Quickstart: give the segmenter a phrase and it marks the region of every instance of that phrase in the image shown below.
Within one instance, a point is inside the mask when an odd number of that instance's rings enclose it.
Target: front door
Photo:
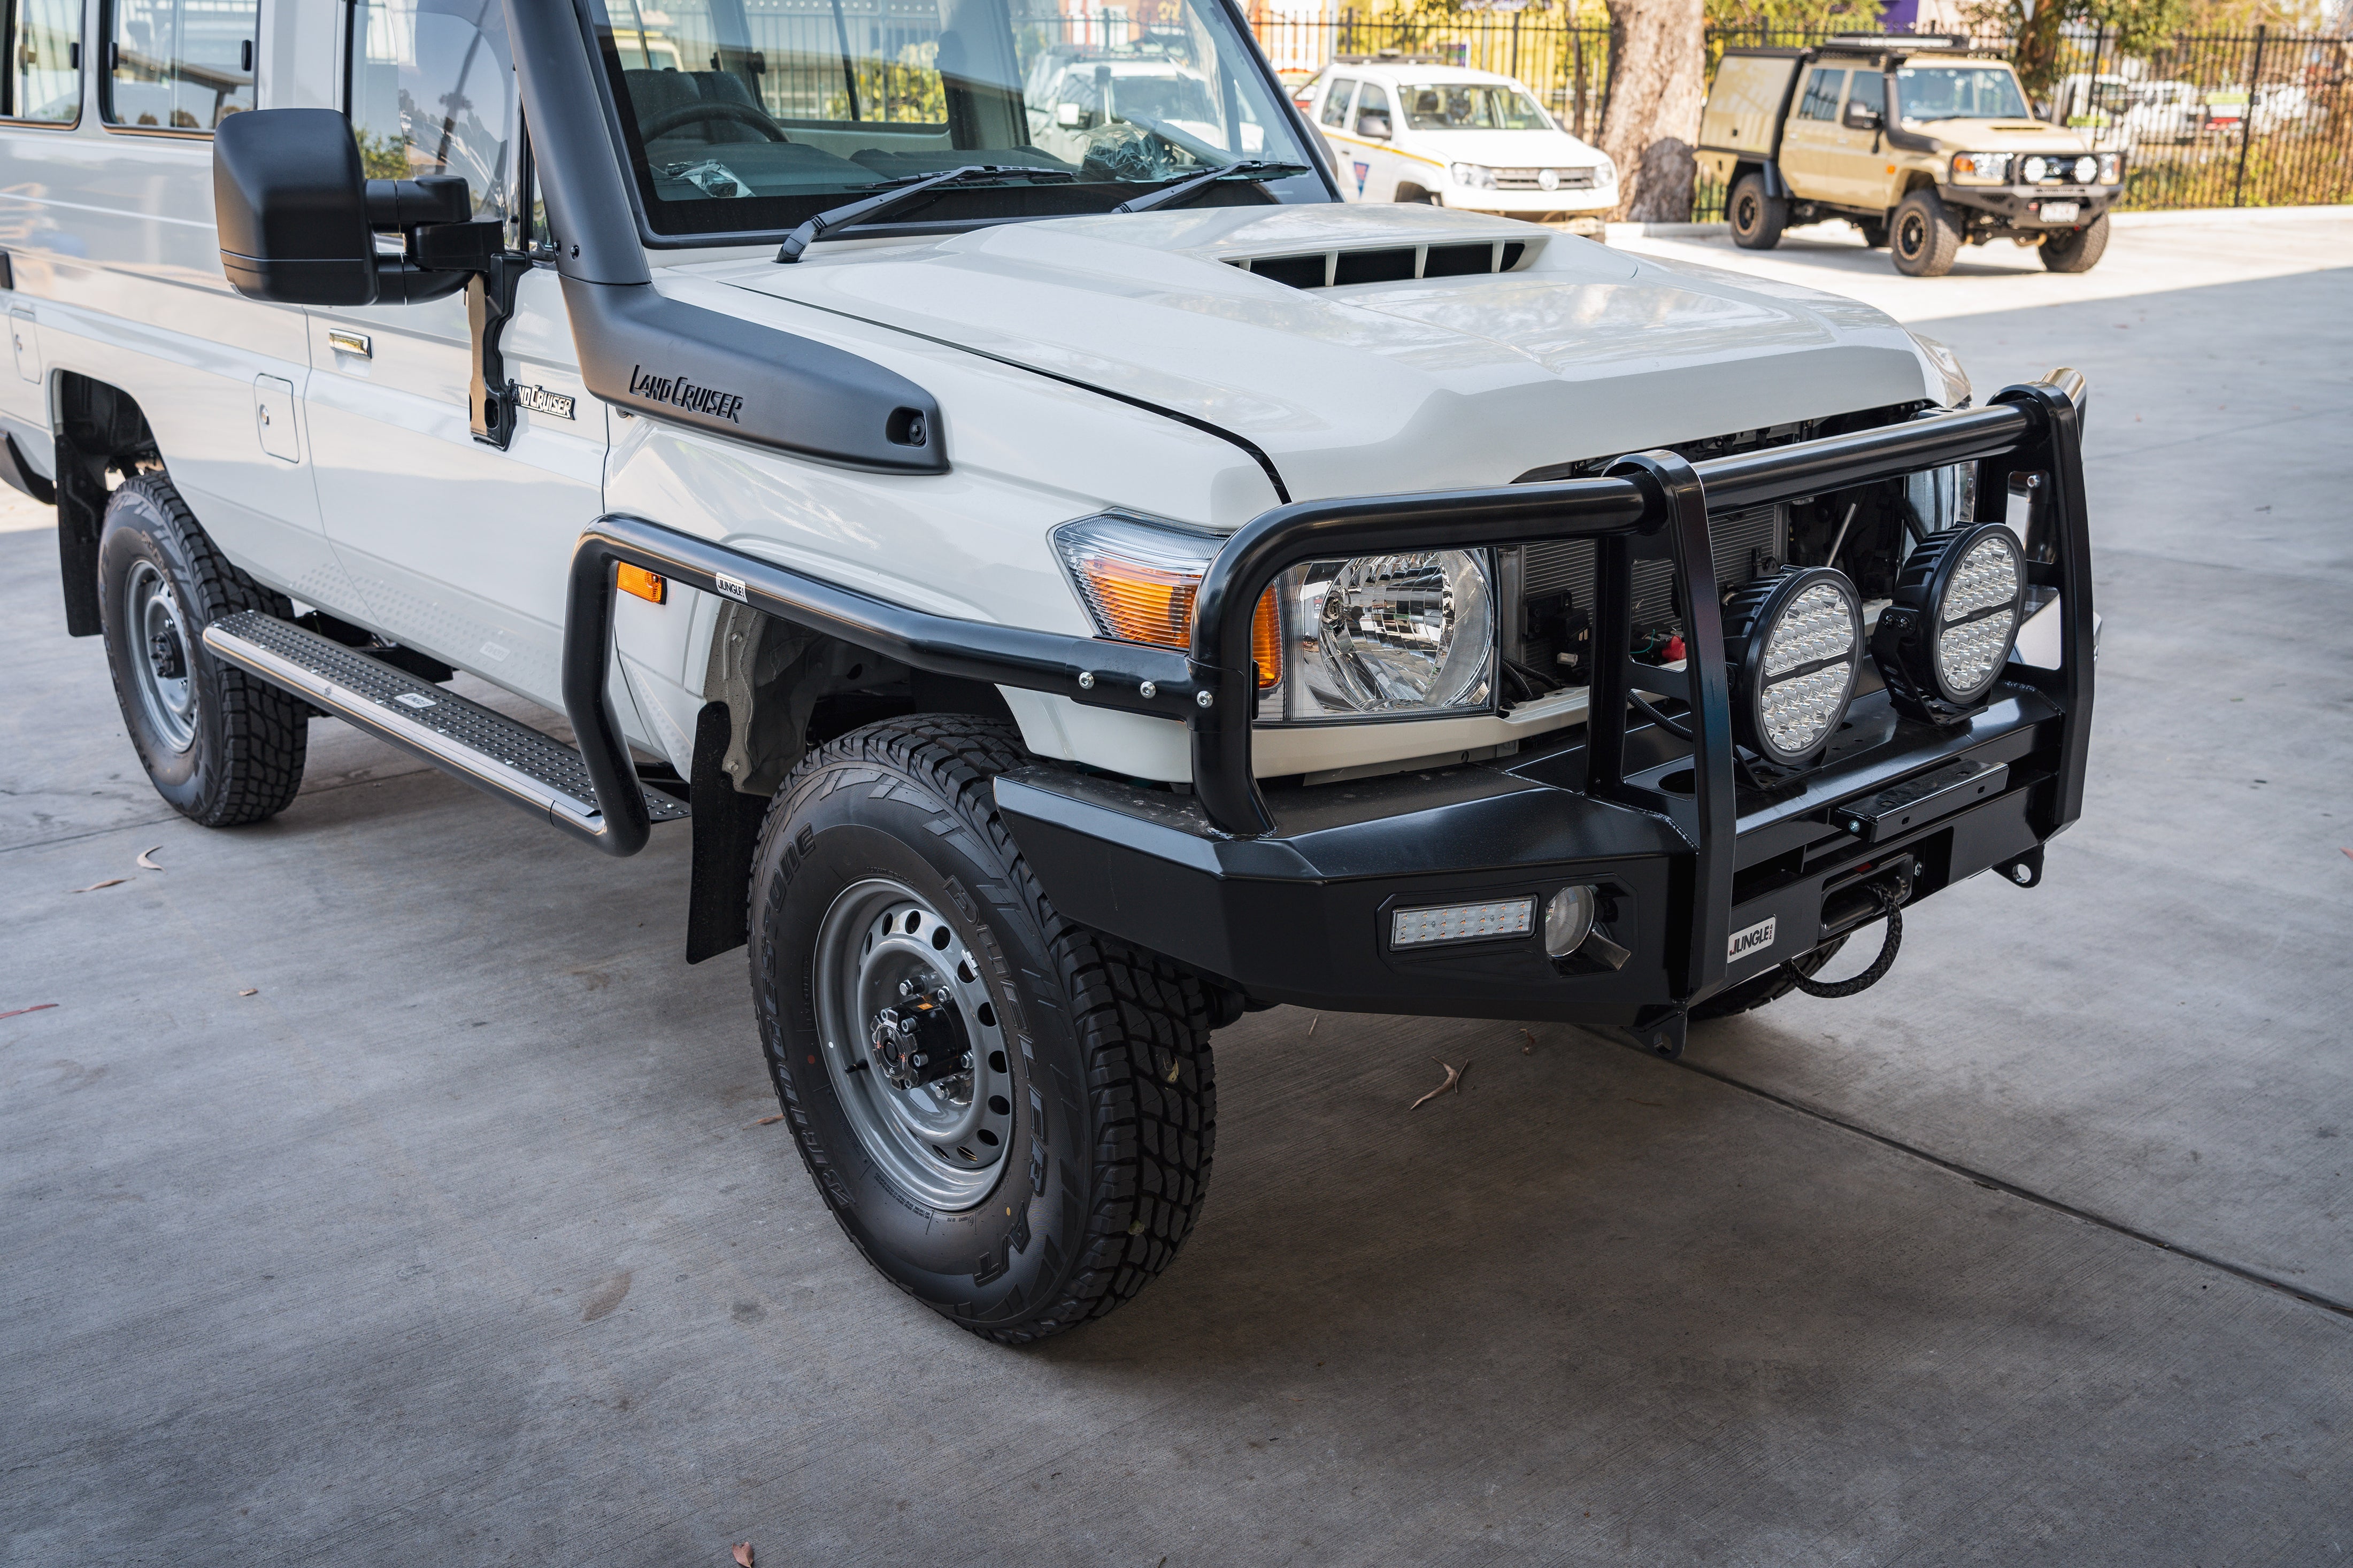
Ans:
[[[1838,117],[1848,73],[1844,68],[1817,68],[1810,72],[1802,96],[1784,132],[1778,163],[1785,178],[1799,199],[1834,202],[1841,199],[1832,193],[1842,146]]]
[[[372,628],[550,706],[561,706],[560,662],[566,565],[578,532],[600,512],[607,438],[606,408],[585,394],[554,271],[539,268],[523,279],[503,342],[509,376],[526,390],[512,443],[505,450],[475,440],[471,426],[472,343],[462,294],[421,305],[312,310],[308,419],[325,531],[359,589]],[[512,237],[517,111],[501,0],[362,0],[352,7],[350,117],[371,178],[459,174],[470,182],[478,219],[507,219]]]

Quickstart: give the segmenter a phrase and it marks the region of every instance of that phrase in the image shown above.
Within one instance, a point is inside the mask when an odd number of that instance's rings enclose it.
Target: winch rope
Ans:
[[[1865,889],[1878,901],[1886,921],[1886,932],[1881,952],[1866,969],[1847,980],[1833,982],[1818,982],[1799,971],[1793,961],[1781,966],[1795,987],[1810,995],[1828,998],[1841,998],[1854,995],[1873,986],[1888,973],[1900,949],[1902,931],[1899,894],[1873,884]]]

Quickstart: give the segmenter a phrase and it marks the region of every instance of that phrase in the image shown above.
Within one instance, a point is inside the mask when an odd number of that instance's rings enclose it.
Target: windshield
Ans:
[[[1103,212],[1152,186],[1247,159],[1313,166],[1278,108],[1254,44],[1238,35],[1215,0],[1140,0],[1117,9],[1058,0],[596,0],[601,37],[649,221],[656,232],[683,236],[783,230],[843,201],[896,182],[975,164],[1005,165],[1011,173],[945,188],[892,221],[955,222]],[[1331,199],[1314,174],[1296,174],[1262,187],[1237,180],[1204,195],[1199,205]]]
[[[1514,89],[1496,84],[1410,84],[1401,90],[1409,126],[1413,129],[1430,131],[1480,129],[1548,130],[1552,126],[1532,98]]]
[[[1941,67],[1904,67],[1896,74],[1899,110],[1904,120],[1922,121],[1954,119],[2031,119],[2014,75],[2006,68]]]

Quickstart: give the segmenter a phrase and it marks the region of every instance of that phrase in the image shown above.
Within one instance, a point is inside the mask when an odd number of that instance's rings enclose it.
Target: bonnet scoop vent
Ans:
[[[1525,242],[1498,240],[1231,258],[1230,266],[1300,289],[1373,283],[1390,283],[1426,279],[1453,278],[1513,271],[1530,249]]]

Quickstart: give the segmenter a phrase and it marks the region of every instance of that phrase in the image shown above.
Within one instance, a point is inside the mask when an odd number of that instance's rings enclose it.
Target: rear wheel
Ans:
[[[1893,216],[1890,238],[1893,263],[1899,272],[1915,277],[1936,277],[1948,273],[1956,261],[1962,238],[1960,227],[1933,190],[1922,188],[1905,196]]]
[[[839,1223],[878,1270],[961,1327],[1000,1342],[1024,1342],[1064,1331],[1124,1302],[1171,1263],[1200,1211],[1215,1139],[1210,995],[1190,973],[1061,919],[1046,900],[994,808],[994,775],[1032,761],[1001,721],[935,714],[884,721],[831,741],[796,769],[770,806],[754,861],[751,978],[771,1072],[803,1159]]]
[[[101,628],[118,701],[135,750],[160,795],[178,812],[206,826],[229,826],[261,821],[286,808],[300,788],[307,745],[307,711],[296,698],[216,659],[201,640],[203,629],[216,619],[250,608],[285,617],[291,607],[282,596],[256,583],[220,555],[164,476],[144,473],[124,481],[109,498],[100,535],[99,563]]]
[[[2082,229],[2049,234],[2039,248],[2041,260],[2047,269],[2060,273],[2082,273],[2092,269],[2103,257],[2109,235],[2109,216],[2104,213]]]
[[[1777,247],[1788,221],[1788,201],[1768,195],[1763,176],[1753,174],[1742,177],[1734,186],[1727,205],[1729,224],[1735,243],[1744,248],[1765,250]]]

